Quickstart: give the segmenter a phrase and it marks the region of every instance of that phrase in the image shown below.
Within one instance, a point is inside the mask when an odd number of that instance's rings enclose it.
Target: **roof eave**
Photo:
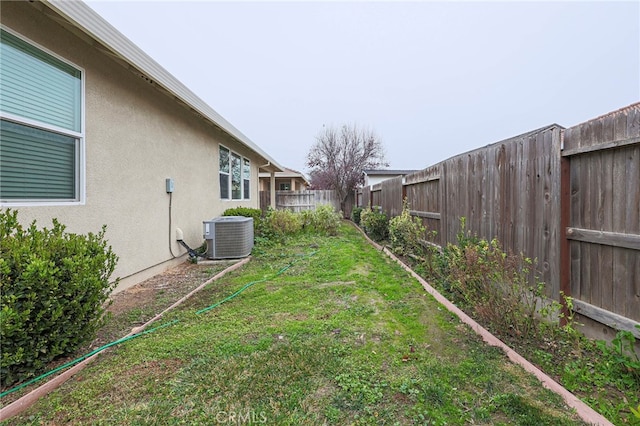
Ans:
[[[222,130],[252,151],[264,159],[264,165],[260,165],[261,169],[269,171],[283,171],[284,167],[254,143],[246,136],[226,120],[159,64],[105,20],[97,13],[82,1],[54,0],[42,0],[42,3],[61,16],[78,29],[107,48],[112,54],[121,59],[153,81],[158,86],[172,95],[205,119]]]

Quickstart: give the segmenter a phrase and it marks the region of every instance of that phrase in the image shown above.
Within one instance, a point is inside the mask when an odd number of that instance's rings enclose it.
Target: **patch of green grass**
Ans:
[[[352,227],[342,226],[337,237],[298,236],[281,243],[257,248],[250,263],[204,289],[163,321],[178,320],[176,324],[128,342],[113,350],[9,424],[169,424],[262,423],[283,425],[318,424],[581,424],[559,399],[522,370],[509,362],[501,351],[485,345],[475,334],[435,302],[406,272],[371,247]],[[216,308],[201,314],[195,312],[229,296],[250,282],[263,280]]]

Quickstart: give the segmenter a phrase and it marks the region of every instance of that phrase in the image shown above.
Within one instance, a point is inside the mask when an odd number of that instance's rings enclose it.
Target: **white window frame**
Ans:
[[[231,177],[230,181],[231,187],[231,201],[238,201],[243,199],[243,182],[242,178],[243,166],[243,157],[235,152],[231,152],[230,159],[230,171]],[[237,181],[239,191],[238,198],[234,197],[234,163],[237,159],[237,166],[239,183]]]
[[[248,179],[244,179],[245,161],[248,163],[249,177],[249,187],[251,187],[251,177],[254,173],[251,173],[251,160],[248,158],[243,156],[237,152],[232,150],[225,145],[219,144],[218,161],[218,175],[223,174],[228,175],[227,187],[229,196],[228,198],[222,198],[222,188],[220,188],[219,195],[221,201],[235,202],[242,201],[251,201],[251,190],[249,190],[249,195],[247,198],[244,189],[244,182]],[[232,182],[233,178],[232,173],[232,164],[231,159],[234,154],[240,158],[240,198],[233,198]],[[220,168],[220,148],[227,150],[229,154],[228,159],[228,166],[229,172],[223,172]]]
[[[222,145],[219,145],[218,156],[218,176],[223,175],[223,174],[227,176],[227,191],[228,197],[223,199],[222,194],[222,187],[220,187],[219,196],[221,200],[225,201],[229,201],[232,199],[231,192],[231,166],[230,162],[231,154],[231,150],[226,147]],[[221,160],[221,154],[223,149],[227,151],[228,155],[227,156],[227,166],[228,172],[223,171],[220,166]],[[218,177],[218,181],[221,186],[220,177]]]
[[[242,200],[250,200],[251,190],[251,175],[252,177],[251,168],[251,162],[248,158],[242,157],[241,164],[242,164],[241,169]],[[245,182],[248,181],[249,194],[245,194]],[[247,172],[248,178],[245,177],[245,172]]]
[[[47,54],[52,56],[61,61],[80,71],[81,98],[80,101],[80,132],[74,131],[20,116],[11,113],[0,111],[0,118],[28,127],[40,129],[46,131],[57,133],[77,139],[75,154],[76,156],[75,184],[76,194],[76,199],[14,199],[0,200],[0,207],[58,206],[84,205],[86,201],[86,169],[85,124],[85,69],[72,62],[17,32],[3,25],[0,25],[1,29],[7,32]]]

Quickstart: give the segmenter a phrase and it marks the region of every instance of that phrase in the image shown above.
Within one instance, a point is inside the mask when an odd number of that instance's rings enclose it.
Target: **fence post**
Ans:
[[[270,176],[270,207],[275,210],[276,208],[276,186],[275,175],[275,171],[271,171]]]

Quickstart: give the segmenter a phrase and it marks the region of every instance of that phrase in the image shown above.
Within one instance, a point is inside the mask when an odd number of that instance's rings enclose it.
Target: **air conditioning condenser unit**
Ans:
[[[224,216],[206,221],[203,221],[203,236],[207,244],[207,258],[212,259],[241,258],[250,255],[254,242],[253,218],[238,216]]]

